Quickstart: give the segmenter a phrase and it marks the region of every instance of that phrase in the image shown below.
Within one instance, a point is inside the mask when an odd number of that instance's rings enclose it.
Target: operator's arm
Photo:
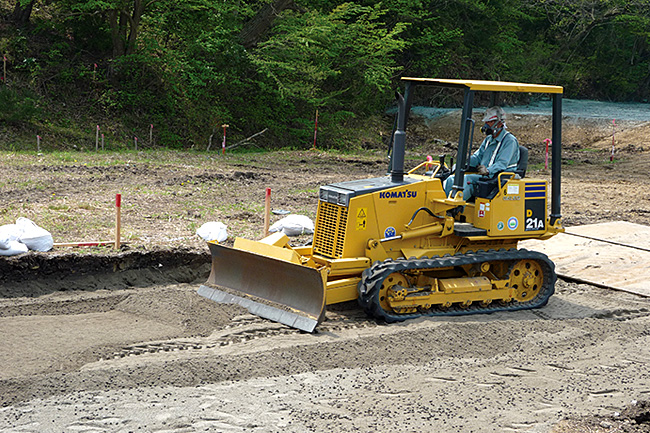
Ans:
[[[488,143],[489,139],[490,138],[486,137],[481,144],[477,150],[471,155],[468,164],[469,168],[470,167],[476,168],[481,162],[484,153]]]
[[[519,148],[518,142],[513,134],[507,134],[504,138],[493,164],[487,167],[490,176],[494,176],[503,171],[514,170],[515,167],[519,160]]]

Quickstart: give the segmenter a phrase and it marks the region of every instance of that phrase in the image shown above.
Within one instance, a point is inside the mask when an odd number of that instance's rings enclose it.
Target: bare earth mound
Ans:
[[[111,195],[120,192],[124,197],[124,230],[127,247],[117,253],[109,249],[66,250],[0,259],[0,431],[13,432],[215,431],[268,432],[428,431],[433,432],[650,432],[650,304],[646,298],[562,280],[548,305],[541,310],[450,318],[432,318],[391,325],[371,321],[352,303],[332,308],[316,334],[306,334],[250,315],[239,307],[215,304],[194,293],[209,271],[209,253],[194,231],[203,222],[214,220],[226,223],[232,236],[260,237],[265,186],[273,189],[273,206],[314,217],[319,184],[383,175],[386,164],[383,152],[346,156],[306,151],[243,155],[178,154],[163,161],[156,153],[131,156],[79,154],[78,160],[21,160],[21,155],[6,154],[7,165],[0,175],[0,192],[6,204],[0,225],[25,215],[49,229],[57,241],[80,241],[111,234]],[[610,164],[606,124],[572,121],[565,126],[563,212],[565,225],[621,220],[650,225],[650,196],[647,173],[650,155],[646,124],[630,124],[621,133],[615,162]],[[546,118],[520,115],[509,127],[531,150],[530,176],[549,178],[544,168],[543,135],[534,132]],[[408,156],[411,163],[449,150],[454,133],[434,123],[415,125],[421,136]]]

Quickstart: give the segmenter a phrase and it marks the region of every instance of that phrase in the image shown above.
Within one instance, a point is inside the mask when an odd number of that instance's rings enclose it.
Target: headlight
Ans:
[[[349,205],[350,199],[353,194],[353,192],[330,186],[321,187],[319,191],[319,198],[320,200],[331,204],[335,204],[341,206],[348,207]]]

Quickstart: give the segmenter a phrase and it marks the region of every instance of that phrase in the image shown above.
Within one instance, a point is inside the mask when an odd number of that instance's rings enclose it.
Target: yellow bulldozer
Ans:
[[[542,253],[518,249],[518,241],[526,239],[546,239],[562,231],[560,209],[562,86],[453,79],[404,78],[404,95],[397,93],[397,122],[393,133],[390,172],[384,177],[339,182],[320,187],[313,242],[309,246],[292,247],[286,234],[274,233],[258,242],[237,237],[232,248],[213,241],[208,243],[212,256],[212,268],[208,281],[198,289],[198,294],[218,302],[240,304],[254,314],[312,333],[324,318],[327,305],[356,300],[367,314],[383,321],[394,322],[423,316],[460,315],[529,309],[544,306],[554,291],[556,276],[553,263]],[[465,202],[462,195],[474,130],[472,114],[476,92],[516,92],[549,94],[552,102],[552,171],[551,196],[547,180],[525,178],[528,151],[522,146],[519,164],[515,170],[500,173],[496,178],[479,181],[476,196]],[[443,158],[425,161],[405,173],[406,128],[415,89],[421,86],[458,89],[464,93],[455,171],[450,170]],[[453,175],[453,190],[445,195],[443,180]]]

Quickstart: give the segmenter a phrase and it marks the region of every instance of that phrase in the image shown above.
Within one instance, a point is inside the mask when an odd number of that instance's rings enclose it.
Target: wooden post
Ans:
[[[135,138],[134,136],[135,150],[136,152],[138,149],[138,140],[137,135]]]
[[[101,137],[101,146],[103,152],[104,149],[104,135],[102,132]]]
[[[96,127],[96,151],[98,151],[99,141],[100,126],[98,124]]]
[[[318,109],[316,111],[315,120],[314,137],[312,150],[316,150],[316,140],[317,136],[318,118]]]
[[[115,239],[115,249],[120,249],[121,243],[121,194],[116,194],[116,216]]]
[[[150,146],[153,146],[153,130],[154,126],[152,123],[150,126]]]
[[[224,154],[225,156],[226,142],[226,128],[230,126],[227,124],[223,124],[222,126],[224,130],[223,136],[222,149],[222,154]]]
[[[270,212],[270,207],[271,189],[266,187],[265,202],[264,227],[264,237],[267,237],[269,234]]]
[[[41,138],[40,135],[37,135],[37,152],[40,153],[40,142]]]

